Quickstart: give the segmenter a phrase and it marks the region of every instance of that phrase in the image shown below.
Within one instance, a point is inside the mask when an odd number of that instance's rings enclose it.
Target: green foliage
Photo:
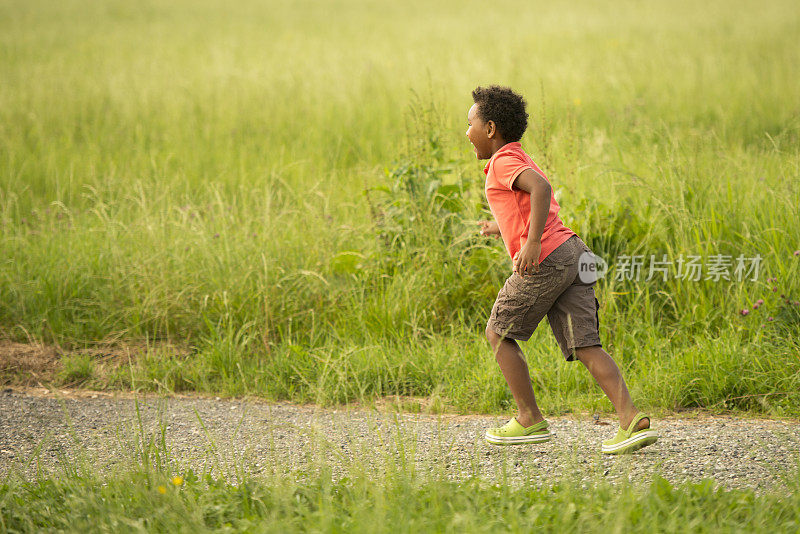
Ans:
[[[640,211],[631,206],[630,201],[622,201],[611,205],[598,198],[582,198],[574,207],[570,206],[565,217],[565,224],[579,234],[592,251],[603,258],[613,259],[640,249],[646,245],[652,250],[658,250],[662,248],[659,243],[654,243],[651,237],[651,224],[647,222],[655,216],[649,206]]]
[[[380,238],[390,252],[400,249],[412,249],[412,253],[428,252],[432,239],[448,249],[465,231],[465,214],[470,208],[465,198],[474,192],[458,167],[459,162],[451,157],[452,150],[446,150],[439,125],[443,122],[440,111],[433,104],[425,103],[417,95],[409,110],[412,126],[407,134],[406,145],[402,159],[392,168],[384,171],[389,185],[374,187],[367,190],[365,194],[383,193],[376,207],[372,207],[373,218]]]
[[[82,384],[88,381],[93,377],[95,370],[95,364],[90,354],[84,354],[78,353],[65,356],[62,360],[62,367],[58,374],[58,378],[63,384],[73,386]]]
[[[366,190],[375,229],[381,247],[377,257],[380,267],[379,276],[402,276],[411,270],[421,274],[422,291],[434,294],[424,306],[436,314],[437,321],[425,326],[438,331],[460,314],[481,314],[494,295],[502,272],[498,267],[503,258],[502,250],[477,235],[476,220],[491,217],[477,181],[467,179],[463,163],[452,157],[453,149],[447,146],[440,125],[444,120],[438,107],[415,96],[409,108],[410,123],[402,157],[393,167],[384,171],[388,184]],[[430,290],[441,287],[441,292]]]
[[[690,532],[709,533],[732,532],[794,532],[800,522],[797,477],[790,477],[791,490],[758,494],[751,490],[726,490],[709,481],[674,485],[659,476],[641,488],[625,482],[615,486],[602,479],[585,484],[568,479],[543,485],[492,484],[475,477],[459,483],[437,474],[425,478],[402,466],[377,473],[358,465],[349,468],[345,476],[334,478],[329,469],[239,480],[235,484],[221,477],[187,470],[179,482],[165,472],[124,471],[108,477],[90,473],[24,482],[9,480],[0,485],[0,528],[8,532],[111,530],[118,532],[204,532],[209,531],[306,532],[421,532],[450,530],[528,532],[532,529],[543,532]]]

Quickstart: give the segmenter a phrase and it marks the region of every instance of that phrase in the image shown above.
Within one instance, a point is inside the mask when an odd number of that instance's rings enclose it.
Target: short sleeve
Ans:
[[[514,180],[525,170],[533,168],[519,154],[512,152],[500,155],[492,164],[492,171],[495,179],[499,185],[508,190],[512,190]]]

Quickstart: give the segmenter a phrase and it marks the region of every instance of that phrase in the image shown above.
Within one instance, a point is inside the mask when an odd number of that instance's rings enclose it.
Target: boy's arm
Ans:
[[[513,186],[530,194],[530,224],[528,238],[525,244],[514,259],[514,271],[521,275],[532,274],[539,271],[538,259],[541,251],[541,238],[549,212],[552,189],[548,181],[534,170],[529,168],[521,172],[514,182]]]

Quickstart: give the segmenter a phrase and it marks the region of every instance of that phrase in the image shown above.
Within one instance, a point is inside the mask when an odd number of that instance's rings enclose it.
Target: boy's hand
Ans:
[[[499,227],[496,221],[483,220],[478,222],[479,226],[481,227],[480,234],[484,236],[492,236],[496,239],[500,236],[500,232]]]
[[[518,273],[520,276],[531,275],[539,271],[539,265],[538,260],[541,250],[541,242],[528,240],[522,248],[513,258],[514,268],[514,272]]]

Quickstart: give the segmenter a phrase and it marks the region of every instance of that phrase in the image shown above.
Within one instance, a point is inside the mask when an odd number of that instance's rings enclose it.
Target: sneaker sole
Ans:
[[[547,434],[535,434],[523,436],[505,437],[491,435],[487,433],[485,436],[486,441],[492,444],[499,445],[519,445],[524,444],[546,442],[551,440],[552,434],[548,432]]]
[[[649,431],[643,431],[638,434],[611,446],[602,445],[602,452],[605,454],[622,454],[635,451],[641,448],[652,444],[656,442],[658,438],[657,432],[654,429]]]

